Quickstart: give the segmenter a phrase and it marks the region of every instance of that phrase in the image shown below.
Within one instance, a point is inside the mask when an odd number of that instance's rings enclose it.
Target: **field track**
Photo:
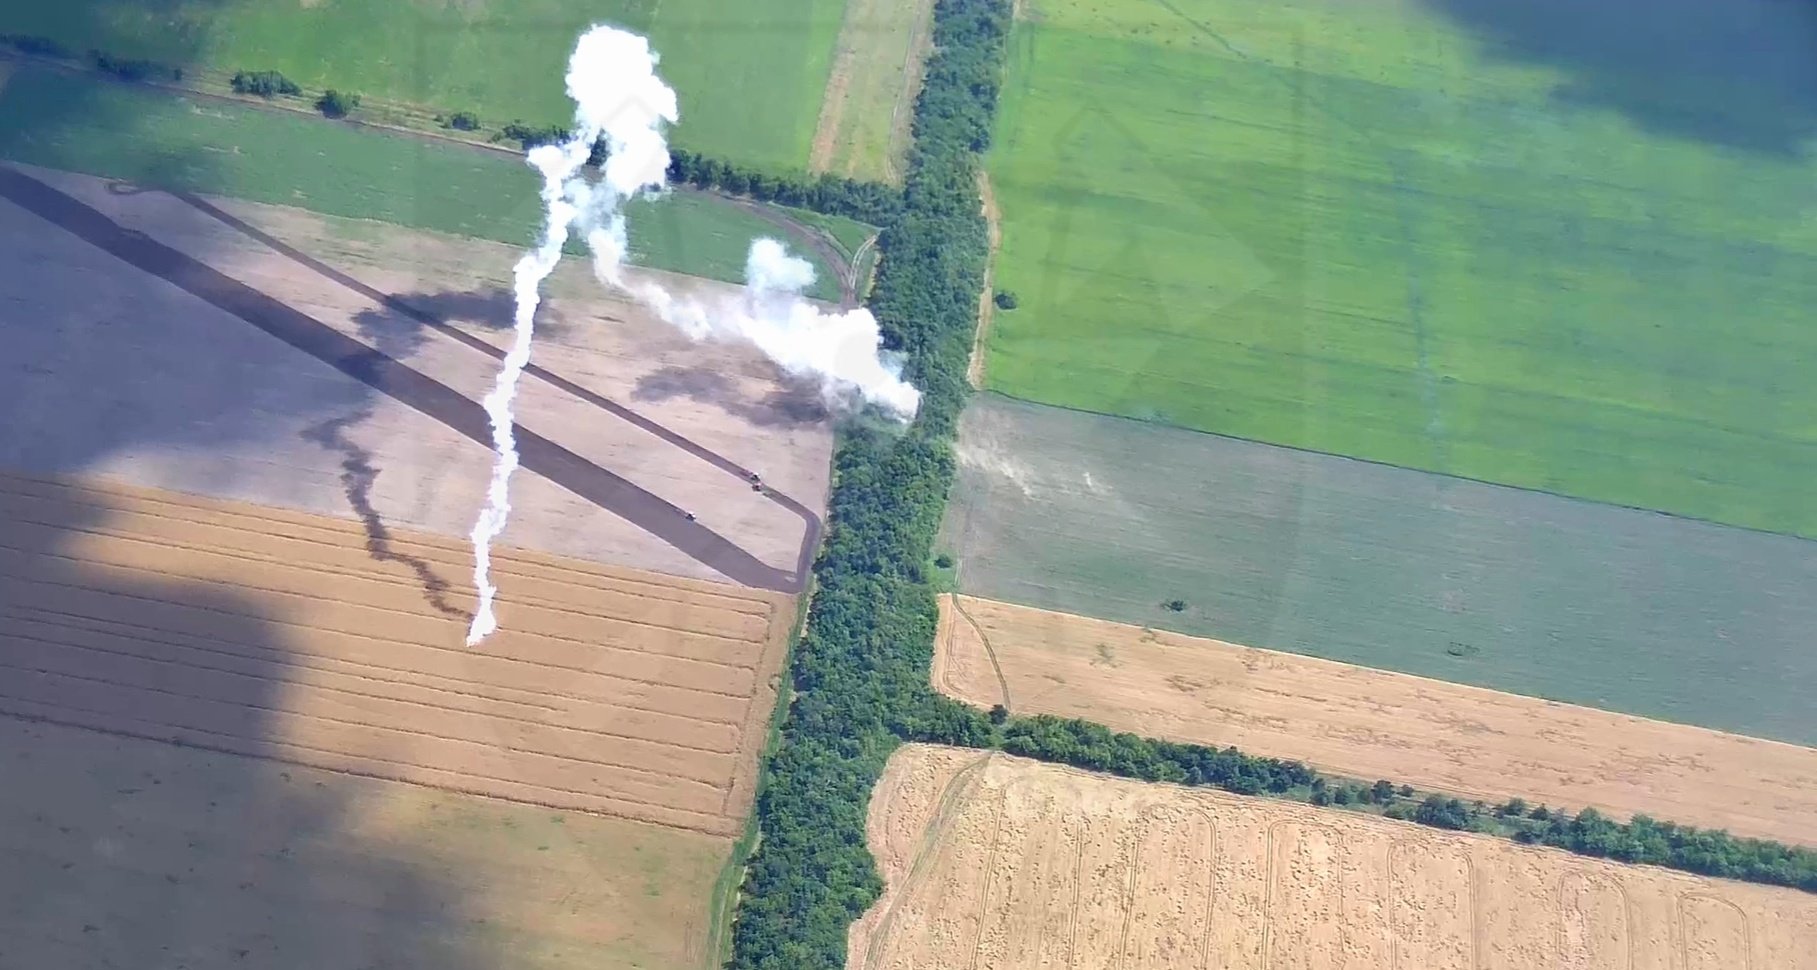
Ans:
[[[1266,799],[1119,780],[999,755],[909,744],[893,755],[870,807],[868,837],[887,885],[884,896],[851,931],[848,964],[854,970],[918,967],[1118,967],[1122,970],[1226,968],[1389,970],[1809,970],[1817,965],[1817,896],[1587,859],[1489,837],[1444,833],[1400,822]]]
[[[115,219],[54,185],[12,167],[0,166],[0,196],[126,263],[154,275],[479,444],[491,448],[491,425],[478,401],[435,376],[402,361],[265,292]],[[516,435],[523,466],[597,507],[608,510],[703,565],[744,585],[787,592],[800,590],[818,536],[819,518],[803,504],[766,488],[764,495],[803,521],[806,529],[792,570],[769,565],[725,536],[690,518],[673,502],[605,468],[573,450],[519,424]],[[427,313],[409,307],[265,234],[204,200],[184,195],[184,203],[270,247],[280,255],[461,343],[464,349],[498,357],[501,352]],[[591,406],[605,410],[743,481],[751,472],[542,367],[533,367],[530,375]]]
[[[1390,672],[969,597],[943,598],[933,681],[936,689],[982,708],[1003,702],[1015,713],[1078,717],[1131,733],[1304,761],[1338,774],[1371,782],[1377,778],[1499,803],[1514,796],[1575,811],[1588,805],[1625,818],[1637,814],[1794,843],[1817,841],[1817,750]]]
[[[497,554],[502,630],[477,650],[464,647],[470,554],[459,540],[403,533],[370,534],[355,522],[143,489],[0,474],[0,713],[724,835],[741,831],[792,615],[790,597],[511,550]]]

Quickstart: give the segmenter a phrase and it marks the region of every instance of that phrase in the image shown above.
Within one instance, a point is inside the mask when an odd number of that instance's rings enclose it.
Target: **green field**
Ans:
[[[49,36],[78,51],[96,48],[117,54],[228,70],[274,69],[311,88],[332,87],[446,111],[471,110],[492,126],[518,118],[536,124],[566,122],[573,112],[562,85],[567,59],[577,35],[592,23],[609,22],[647,34],[662,58],[659,70],[680,96],[682,122],[675,132],[676,144],[762,168],[804,169],[844,8],[843,0],[750,0],[735,5],[699,0],[241,0],[69,0],[0,4],[0,31]]]
[[[966,593],[1545,698],[1810,745],[1817,743],[1817,653],[1809,646],[1817,621],[1817,542],[1728,527],[984,395],[965,412],[959,442],[959,474],[938,548],[958,554],[958,585]],[[1161,605],[1178,597],[1187,605],[1181,613]]]
[[[329,215],[363,218],[524,245],[540,230],[537,175],[512,154],[362,129],[303,114],[247,108],[231,102],[169,94],[38,68],[17,71],[0,92],[0,158],[171,188],[299,207]],[[750,239],[778,234],[772,224],[736,205],[699,193],[676,193],[661,200],[636,202],[630,211],[631,241],[637,263],[725,281],[741,282]],[[818,259],[813,295],[834,301],[839,298],[838,273]]]
[[[1018,293],[1022,309],[996,315],[988,349],[988,386],[1009,395],[1771,530],[1817,537],[1817,380],[1817,326],[1817,46],[1817,7],[1777,0],[1595,0],[1279,0],[1037,0],[1017,28],[990,170],[1005,220],[996,285]]]

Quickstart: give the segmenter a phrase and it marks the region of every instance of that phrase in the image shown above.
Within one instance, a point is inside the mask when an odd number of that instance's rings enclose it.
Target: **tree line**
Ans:
[[[669,182],[765,202],[847,217],[876,226],[885,226],[896,220],[903,211],[903,193],[884,183],[849,178],[826,173],[815,176],[798,173],[776,174],[677,147],[670,147]],[[515,120],[501,128],[499,139],[517,141],[524,150],[565,140],[571,136],[571,129],[558,125],[533,126]],[[595,145],[588,164],[603,165],[608,152],[603,142]]]
[[[869,303],[891,348],[906,353],[905,376],[924,392],[921,411],[906,432],[862,423],[841,432],[825,542],[815,564],[809,620],[789,662],[792,698],[781,726],[781,746],[767,762],[754,816],[761,840],[749,863],[734,926],[731,966],[739,970],[809,970],[844,966],[849,925],[877,899],[882,886],[865,841],[868,801],[889,755],[905,740],[988,748],[1118,775],[1359,808],[1436,827],[1484,831],[1586,854],[1817,891],[1817,852],[1638,818],[1619,824],[1588,809],[1575,815],[1509,803],[1491,808],[1381,780],[1367,784],[1325,777],[1302,763],[1118,733],[1090,722],[1049,717],[1012,718],[1001,708],[985,714],[936,693],[928,684],[938,610],[929,570],[933,541],[953,477],[952,438],[968,393],[965,372],[988,251],[976,177],[996,109],[1009,16],[1008,0],[939,0],[934,11],[934,47],[915,109],[907,178],[893,217],[880,221],[880,265]],[[696,156],[670,172],[677,182],[753,191]]]
[[[928,681],[938,609],[926,569],[954,470],[950,442],[966,392],[964,374],[988,250],[975,174],[995,108],[1009,13],[1008,0],[939,0],[934,10],[934,46],[916,108],[906,183],[894,216],[881,222],[879,271],[869,302],[891,347],[906,352],[905,376],[924,392],[920,414],[906,431],[860,424],[841,433],[825,542],[816,562],[808,625],[790,660],[793,699],[784,718],[781,746],[767,764],[755,811],[760,840],[748,868],[734,928],[731,966],[745,970],[812,970],[844,966],[848,926],[878,897],[882,887],[864,838],[869,798],[890,753],[905,739],[975,746],[992,745],[995,727],[983,714],[933,692]],[[724,176],[695,165],[677,179],[724,183]]]

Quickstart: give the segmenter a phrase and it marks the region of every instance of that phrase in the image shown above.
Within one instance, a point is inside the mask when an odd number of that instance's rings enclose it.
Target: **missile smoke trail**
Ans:
[[[470,535],[475,549],[475,584],[480,598],[466,639],[469,646],[477,644],[497,628],[493,607],[496,590],[489,579],[490,544],[504,529],[510,512],[508,482],[518,465],[512,408],[518,382],[530,356],[541,285],[558,263],[572,223],[583,211],[622,227],[622,203],[645,187],[660,187],[669,161],[661,128],[677,119],[675,94],[655,74],[657,57],[643,37],[600,25],[580,37],[569,63],[565,87],[576,104],[574,132],[563,142],[531,149],[527,160],[542,176],[541,196],[546,212],[542,240],[514,266],[514,338],[494,386],[482,401],[491,421],[496,459],[484,507]],[[603,137],[611,153],[600,182],[591,184],[579,176],[594,147]]]
[[[839,406],[857,399],[877,404],[906,423],[917,411],[921,393],[900,378],[900,365],[882,350],[879,326],[867,309],[826,313],[800,295],[815,279],[811,263],[793,256],[776,240],[758,239],[751,246],[742,296],[710,305],[677,297],[652,278],[627,279],[628,238],[623,208],[638,193],[663,189],[670,160],[663,129],[678,120],[676,94],[655,73],[658,57],[643,37],[606,26],[595,26],[581,36],[569,61],[565,86],[576,105],[574,131],[565,141],[531,150],[527,160],[541,175],[546,216],[542,240],[514,268],[514,339],[493,389],[484,399],[498,456],[483,509],[472,531],[479,602],[466,639],[469,646],[480,642],[497,628],[493,607],[496,591],[490,580],[490,545],[504,529],[510,512],[508,482],[518,464],[511,408],[520,376],[529,362],[541,284],[557,265],[572,225],[582,228],[600,281],[630,294],[696,340],[715,338],[750,342],[791,375],[817,378],[829,403]],[[581,175],[594,147],[602,142],[607,152],[600,180],[590,181]]]

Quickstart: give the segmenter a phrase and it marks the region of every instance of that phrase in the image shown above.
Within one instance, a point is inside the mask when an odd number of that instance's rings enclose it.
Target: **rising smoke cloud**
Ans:
[[[602,25],[581,36],[569,62],[565,87],[576,104],[574,132],[565,142],[531,149],[527,160],[542,176],[541,196],[546,213],[542,239],[514,267],[514,338],[494,387],[482,401],[491,422],[496,459],[484,506],[470,535],[475,549],[475,584],[480,598],[466,638],[470,647],[496,630],[495,587],[490,580],[490,545],[502,532],[509,518],[509,480],[518,466],[512,407],[519,379],[530,358],[541,285],[558,263],[572,223],[584,212],[593,220],[622,227],[622,204],[641,189],[661,187],[669,160],[661,127],[677,119],[676,95],[655,75],[657,57],[643,37]],[[598,183],[579,177],[596,143],[604,137],[612,153]]]
[[[490,571],[490,545],[502,532],[509,517],[509,479],[518,466],[512,411],[517,385],[530,357],[541,284],[557,265],[572,226],[582,228],[600,280],[631,295],[695,339],[730,339],[754,345],[790,374],[819,381],[826,399],[836,405],[868,400],[906,422],[918,409],[920,393],[900,378],[900,363],[884,352],[877,322],[866,309],[826,312],[801,296],[814,279],[812,264],[792,256],[774,239],[756,239],[749,252],[746,283],[739,297],[709,304],[675,295],[652,278],[625,273],[629,248],[624,206],[633,196],[664,188],[670,158],[663,131],[678,120],[677,96],[654,71],[659,59],[644,37],[607,26],[595,26],[580,37],[569,63],[565,86],[576,107],[573,134],[562,143],[532,149],[527,160],[541,175],[546,217],[542,239],[514,269],[514,338],[493,390],[484,399],[498,456],[481,513],[471,533],[479,601],[466,640],[471,647],[497,629]],[[582,173],[595,145],[603,141],[607,154],[599,180],[588,180]]]

